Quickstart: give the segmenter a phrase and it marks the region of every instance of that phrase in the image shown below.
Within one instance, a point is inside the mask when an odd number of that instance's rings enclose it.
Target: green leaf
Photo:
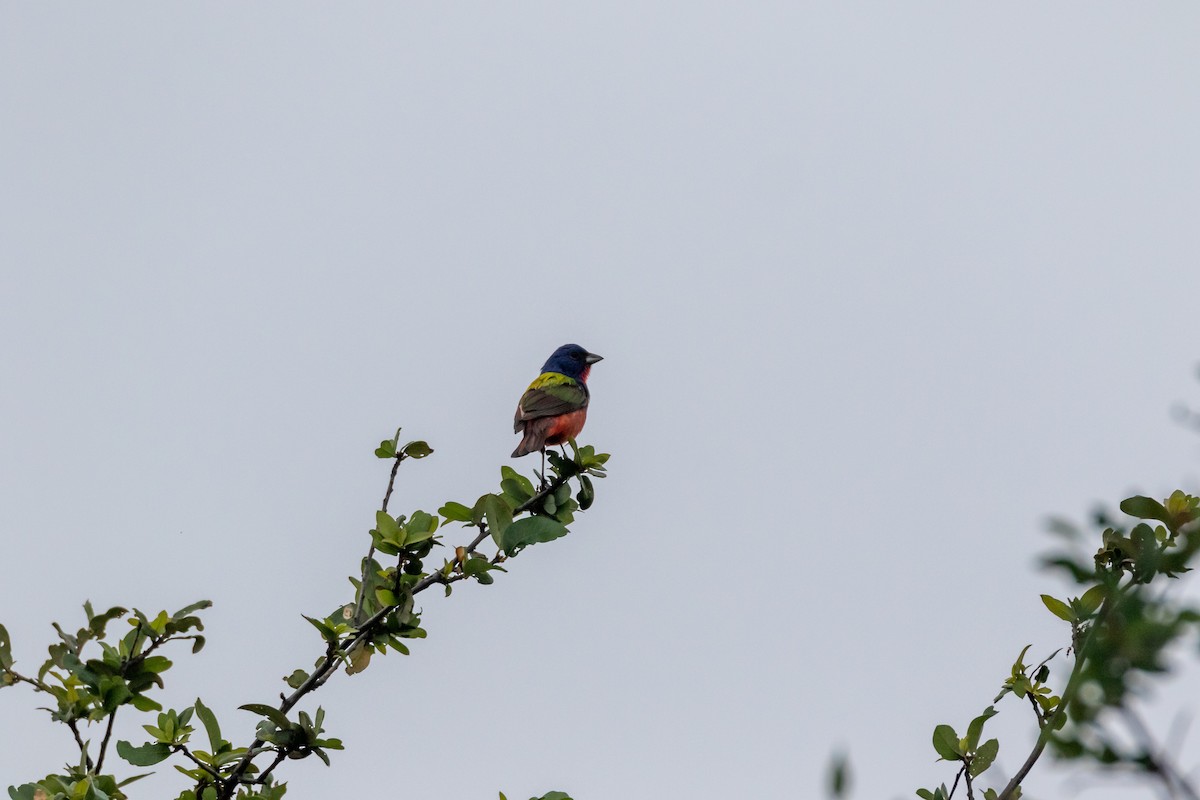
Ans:
[[[1122,512],[1140,519],[1153,519],[1170,524],[1172,520],[1170,515],[1164,507],[1156,500],[1143,496],[1134,496],[1122,501],[1119,506]]]
[[[451,521],[468,522],[472,521],[472,516],[471,509],[460,503],[449,501],[440,508],[438,512],[447,522]]]
[[[399,522],[385,511],[376,510],[376,528],[382,540],[400,547],[404,546],[404,533]]]
[[[557,791],[553,791],[544,795],[540,798],[531,798],[531,800],[573,800],[565,792]]]
[[[551,541],[567,534],[569,530],[556,520],[540,516],[521,518],[509,525],[498,543],[502,550],[511,554],[514,550],[531,544]]]
[[[348,663],[344,671],[348,675],[352,675],[360,673],[368,667],[372,655],[374,651],[371,647],[360,641],[347,653]]]
[[[988,706],[982,713],[971,722],[968,728],[967,739],[967,750],[975,750],[981,737],[982,730],[986,721],[998,713],[993,706]]]
[[[141,666],[144,671],[157,674],[165,671],[172,666],[172,662],[165,657],[156,655],[145,658]]]
[[[999,748],[999,744],[997,739],[993,738],[988,740],[982,745],[977,750],[971,761],[969,772],[972,777],[977,777],[991,766],[997,756]]]
[[[1025,646],[1020,653],[1017,660],[1012,667],[1012,674],[1014,677],[1023,673],[1025,667],[1023,660],[1026,654],[1032,646],[1031,644]]]
[[[1102,603],[1107,592],[1106,587],[1101,584],[1093,587],[1086,591],[1079,599],[1079,606],[1084,613],[1090,616],[1099,608]]]
[[[166,632],[166,628],[171,619],[165,610],[162,610],[150,623],[150,628],[160,635]]]
[[[589,509],[593,503],[595,498],[595,491],[591,479],[586,475],[579,475],[580,488],[577,496],[577,500],[580,509],[585,511]]]
[[[505,571],[501,567],[491,564],[487,558],[474,555],[462,564],[463,573],[469,577],[475,578],[480,584],[487,585],[493,584],[494,580],[489,573],[492,570]]]
[[[942,759],[949,760],[960,760],[959,738],[951,726],[945,724],[936,726],[932,739],[933,747]]]
[[[85,611],[88,617],[88,628],[93,636],[97,638],[103,637],[106,627],[109,622],[122,616],[127,613],[127,609],[120,607],[113,607],[104,613],[99,615],[95,615],[89,603],[85,603]]]
[[[501,472],[502,480],[510,480],[515,481],[525,495],[530,497],[534,495],[536,491],[533,484],[528,477],[521,474],[511,467],[507,466],[501,466]]]
[[[0,671],[8,670],[13,665],[13,659],[11,655],[11,640],[7,631],[3,625],[0,625]]]
[[[106,712],[113,712],[120,706],[130,701],[135,696],[124,681],[110,682],[106,679],[102,684],[103,688],[101,693],[102,707]]]
[[[1069,606],[1065,603],[1047,594],[1042,594],[1041,598],[1046,607],[1056,616],[1065,621],[1071,622],[1074,621],[1074,615]]]
[[[194,705],[195,710],[205,729],[209,739],[211,751],[214,755],[220,750],[223,743],[220,733],[219,723],[212,711],[197,698]]]
[[[294,689],[298,689],[309,678],[309,674],[303,670],[297,669],[284,679],[288,686]]]
[[[410,545],[424,541],[432,537],[438,526],[437,518],[421,510],[416,510],[405,524],[405,546]]]
[[[176,612],[173,616],[173,619],[180,619],[190,615],[196,611],[206,609],[212,607],[212,601],[208,600],[201,600],[185,607]],[[111,609],[107,614],[111,614],[118,609]],[[119,609],[123,613],[125,609]]]
[[[142,767],[151,766],[161,762],[170,756],[171,750],[169,745],[162,743],[152,743],[137,747],[132,746],[128,741],[121,740],[117,742],[116,749],[119,756],[132,765]]]
[[[485,519],[485,508],[488,498],[492,496],[491,494],[486,494],[479,497],[473,506],[471,512],[471,522],[476,525],[481,524]]]
[[[499,546],[507,529],[513,522],[512,512],[510,508],[500,496],[489,494],[484,502],[484,513],[493,538]]]
[[[246,710],[265,717],[282,729],[286,729],[290,726],[290,722],[284,713],[272,706],[254,703],[239,706],[239,710]]]
[[[518,481],[506,478],[501,481],[500,485],[504,495],[511,499],[514,505],[519,506],[525,502],[533,496],[533,492],[526,492]]]
[[[392,439],[381,441],[380,445],[375,451],[375,455],[381,459],[390,459],[395,457],[396,453],[396,442]]]
[[[462,563],[463,574],[472,577],[476,577],[481,574],[485,574],[491,566],[487,558],[474,555]]]
[[[302,615],[304,619],[314,626],[321,634],[324,639],[330,643],[336,643],[338,636],[336,632],[327,622],[304,615]]]
[[[131,701],[132,705],[139,710],[144,712],[161,711],[162,707],[160,703],[144,695],[135,695]]]
[[[142,774],[132,776],[116,783],[116,788],[121,788],[147,777],[155,773],[142,773]]]
[[[424,441],[419,440],[407,443],[402,450],[403,454],[411,458],[418,459],[423,458],[433,453],[435,451]]]

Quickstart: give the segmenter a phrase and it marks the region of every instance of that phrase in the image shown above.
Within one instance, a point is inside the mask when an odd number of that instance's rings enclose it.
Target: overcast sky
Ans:
[[[514,403],[553,347],[572,340],[607,357],[592,372],[593,405],[582,440],[614,455],[595,504],[566,539],[527,550],[495,584],[421,596],[429,638],[319,692],[330,733],[348,744],[327,769],[315,759],[284,765],[291,800],[357,796],[470,800],[568,790],[578,799],[817,797],[830,752],[849,748],[860,798],[898,798],[953,776],[928,744],[934,724],[964,725],[990,702],[1023,645],[1047,655],[1068,635],[1037,598],[1061,587],[1034,567],[1048,513],[1082,517],[1095,501],[1198,485],[1199,443],[1170,420],[1172,404],[1200,400],[1194,375],[1200,240],[1200,6],[1189,3],[271,3],[67,4],[0,4],[0,529],[3,545],[0,616],[26,669],[52,640],[51,620],[77,627],[82,600],[159,610],[210,597],[209,646],[195,659],[180,652],[163,701],[181,708],[200,694],[244,745],[256,720],[235,706],[277,697],[283,675],[312,663],[322,646],[300,613],[323,615],[345,599],[387,476],[371,450],[399,424],[438,452],[402,468],[393,510],[430,509],[492,490],[511,450]],[[43,776],[73,758],[70,739],[22,689],[0,695],[0,788]],[[1011,775],[1031,737],[1029,710],[1009,701],[988,727],[1004,734],[997,770]],[[184,786],[168,767],[132,788],[139,798],[172,798]],[[1029,797],[1063,796],[1059,777],[1039,767],[1026,785]],[[1200,764],[1200,733],[1191,734],[1182,761]],[[142,741],[133,714],[120,736]]]

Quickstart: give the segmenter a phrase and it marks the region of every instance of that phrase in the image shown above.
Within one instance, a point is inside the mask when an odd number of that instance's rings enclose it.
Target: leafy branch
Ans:
[[[196,654],[205,644],[204,636],[190,632],[204,630],[201,620],[193,614],[212,605],[202,600],[169,615],[165,610],[152,618],[137,609],[132,610],[131,630],[113,643],[106,638],[109,623],[131,612],[117,606],[97,615],[89,601],[83,605],[87,624],[72,635],[55,623],[59,641],[48,648],[48,656],[34,678],[15,671],[8,632],[0,625],[0,686],[25,684],[53,699],[54,707],[46,709],[53,720],[67,726],[79,751],[79,762],[61,775],[51,775],[39,783],[10,788],[9,793],[16,800],[32,800],[36,797],[100,797],[125,798],[120,788],[144,776],[136,776],[120,782],[102,772],[119,710],[128,706],[143,712],[161,710],[161,705],[147,694],[150,690],[164,686],[161,676],[173,663],[164,656],[151,654],[171,642],[192,641],[191,650]],[[79,725],[105,722],[96,758],[94,762]]]
[[[1200,499],[1177,491],[1162,502],[1138,495],[1120,503],[1121,511],[1138,520],[1128,531],[1099,514],[1101,547],[1091,556],[1057,552],[1046,559],[1047,566],[1064,572],[1085,591],[1065,600],[1042,594],[1043,603],[1052,614],[1071,625],[1068,652],[1074,652],[1074,662],[1059,697],[1049,687],[1050,663],[1063,648],[1031,668],[1023,662],[1029,646],[1022,650],[994,703],[1010,693],[1029,702],[1039,729],[1038,738],[1023,763],[999,791],[990,787],[983,791],[984,800],[1018,800],[1022,784],[1048,747],[1060,758],[1090,760],[1101,766],[1130,768],[1160,782],[1168,796],[1199,800],[1195,789],[1161,753],[1129,704],[1133,687],[1142,677],[1166,672],[1165,652],[1189,632],[1200,630],[1200,609],[1178,602],[1166,585],[1191,569],[1200,548]],[[958,763],[958,770],[951,788],[919,789],[916,794],[924,800],[950,800],[963,777],[967,800],[975,800],[973,780],[990,767],[1000,749],[997,739],[978,744],[983,723],[997,712],[992,705],[970,725],[967,736],[960,739],[949,725],[938,725],[932,743],[941,759]],[[1105,725],[1104,710],[1116,710],[1132,730],[1134,745],[1123,744]],[[1058,523],[1055,529],[1077,543],[1082,536],[1075,527]]]
[[[343,667],[349,676],[367,669],[373,654],[410,653],[404,640],[425,637],[413,598],[437,584],[450,596],[454,583],[470,580],[486,585],[527,547],[566,535],[576,513],[589,509],[595,496],[592,478],[604,478],[607,455],[570,441],[571,454],[547,453],[553,476],[538,475],[539,486],[509,467],[501,467],[500,491],[483,495],[470,506],[448,501],[434,515],[420,510],[392,517],[389,508],[401,462],[434,453],[424,440],[399,444],[399,429],[393,438],[381,442],[374,455],[393,463],[358,576],[350,578],[355,597],[326,617],[304,617],[320,634],[324,648],[311,670],[297,669],[284,679],[291,690],[273,703],[249,703],[239,707],[260,717],[251,744],[238,748],[223,737],[216,715],[200,700],[181,710],[167,710],[145,693],[163,686],[161,676],[172,662],[155,651],[171,642],[191,641],[193,654],[203,648],[202,623],[193,613],[211,604],[203,600],[169,616],[164,610],[152,619],[135,609],[129,633],[114,643],[106,638],[106,625],[129,612],[117,606],[99,615],[86,603],[87,626],[70,635],[55,625],[60,637],[35,677],[15,671],[8,632],[0,625],[0,687],[23,684],[56,700],[50,717],[69,729],[80,754],[79,763],[40,781],[9,788],[13,800],[126,800],[122,788],[145,775],[120,780],[103,772],[118,710],[129,705],[140,712],[158,712],[155,724],[142,726],[151,739],[138,747],[125,740],[115,742],[117,755],[133,766],[148,767],[177,756],[176,769],[193,781],[177,800],[279,800],[287,790],[274,776],[286,760],[316,756],[329,765],[328,751],[343,749],[340,740],[324,735],[325,710],[319,707],[311,714],[295,708]],[[446,546],[442,529],[453,522],[475,531],[468,542],[449,551],[438,566],[425,566],[436,548]],[[94,762],[80,725],[104,726]],[[192,743],[196,719],[207,735],[207,750]],[[496,550],[482,552],[489,536]],[[379,558],[395,559],[384,567]],[[98,647],[99,657],[88,657]]]

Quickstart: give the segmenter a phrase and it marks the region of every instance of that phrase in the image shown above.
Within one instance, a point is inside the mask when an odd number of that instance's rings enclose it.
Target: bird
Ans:
[[[522,432],[522,439],[512,454],[514,458],[542,451],[544,476],[545,447],[563,443],[578,436],[585,424],[590,397],[587,381],[592,365],[602,360],[602,356],[590,352],[578,344],[565,344],[554,351],[543,366],[539,375],[529,386],[520,399],[514,418],[514,432]]]

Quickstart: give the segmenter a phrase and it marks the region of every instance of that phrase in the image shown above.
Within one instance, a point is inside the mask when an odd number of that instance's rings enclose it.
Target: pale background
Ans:
[[[1200,400],[1194,376],[1200,199],[1200,6],[1188,3],[482,3],[8,3],[0,4],[0,474],[1,616],[27,669],[51,640],[50,620],[78,627],[80,602],[174,608],[210,597],[209,648],[168,672],[168,704],[206,699],[238,742],[249,740],[255,719],[235,706],[272,699],[290,670],[312,664],[321,644],[300,613],[323,614],[344,600],[387,474],[370,452],[397,424],[438,451],[403,468],[394,509],[427,508],[490,491],[515,442],[509,425],[516,398],[554,346],[573,340],[607,357],[592,373],[593,409],[583,440],[613,454],[610,477],[566,540],[528,550],[495,585],[421,597],[430,638],[350,679],[340,675],[316,697],[348,751],[285,766],[291,797],[523,798],[561,787],[579,799],[818,797],[830,752],[849,748],[860,798],[896,798],[953,776],[928,744],[935,723],[964,724],[990,701],[1022,645],[1045,655],[1067,636],[1037,597],[1060,586],[1034,567],[1048,513],[1082,517],[1096,500],[1197,486],[1198,442],[1169,418],[1172,404]],[[0,788],[47,774],[71,755],[70,740],[23,689],[0,695]],[[1033,726],[1027,709],[1009,700],[989,728],[1003,735],[998,772],[1018,766]],[[138,798],[172,798],[182,785],[168,767],[131,789]],[[1027,795],[1068,797],[1082,787],[1039,767]],[[1200,733],[1191,734],[1180,760],[1200,764]],[[1154,718],[1164,726],[1178,708],[1166,699]],[[1178,694],[1194,710],[1195,680]]]

